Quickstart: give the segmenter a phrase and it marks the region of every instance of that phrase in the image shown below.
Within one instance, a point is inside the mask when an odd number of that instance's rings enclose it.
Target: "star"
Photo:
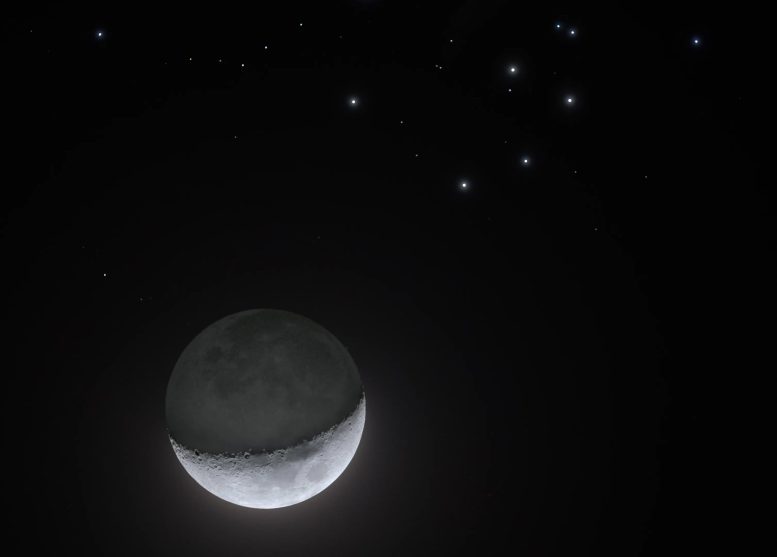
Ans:
[[[352,97],[348,100],[348,104],[351,106],[355,106],[358,104],[358,100],[356,97]]]
[[[559,22],[557,22],[554,27],[555,27],[556,30],[560,30],[562,28],[562,24]]]
[[[462,190],[466,190],[469,186],[469,184],[465,181],[464,181],[460,183],[460,187]]]
[[[574,96],[569,95],[565,97],[564,102],[567,106],[570,106],[574,104],[575,103],[575,99]]]
[[[514,65],[512,65],[508,67],[508,72],[510,75],[514,75],[517,74],[518,70],[518,67]]]
[[[692,37],[691,42],[692,46],[697,47],[701,45],[701,38],[697,36],[693,36],[695,37]]]
[[[528,156],[523,156],[521,159],[521,165],[525,167],[529,166],[530,162],[530,160]]]
[[[98,30],[96,33],[96,37],[99,39],[102,39],[104,35],[103,31],[102,30]]]
[[[576,36],[576,29],[572,28],[571,28],[568,33],[569,35],[573,37]]]
[[[103,277],[107,277],[107,273],[103,273]]]

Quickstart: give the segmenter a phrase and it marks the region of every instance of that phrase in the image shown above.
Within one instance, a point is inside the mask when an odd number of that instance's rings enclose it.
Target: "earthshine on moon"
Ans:
[[[169,438],[179,461],[196,482],[218,497],[241,506],[266,509],[283,507],[302,502],[321,492],[338,478],[354,456],[360,441],[366,417],[366,399],[357,368],[345,347],[327,330],[307,318],[285,311],[269,309],[255,309],[239,312],[222,318],[201,331],[182,352],[172,371],[166,394],[166,415]]]

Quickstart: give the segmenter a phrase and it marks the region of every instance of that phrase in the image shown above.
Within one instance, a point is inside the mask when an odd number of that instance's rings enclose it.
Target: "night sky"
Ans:
[[[768,20],[742,2],[716,8],[709,2],[641,4],[525,3],[496,0],[424,2],[344,1],[187,4],[92,2],[21,5],[2,15],[3,172],[0,220],[4,316],[12,359],[4,368],[5,499],[11,510],[6,541],[28,553],[102,555],[687,555],[743,545],[729,518],[748,479],[731,462],[749,458],[737,410],[761,365],[754,349],[769,337],[758,327],[775,251],[766,231],[773,212],[767,201],[765,122]],[[346,346],[358,366],[367,396],[367,420],[361,444],[350,466],[331,487],[303,504],[276,510],[249,510],[218,499],[195,484],[176,459],[165,431],[164,399],[168,378],[182,349],[205,327],[226,315],[256,307],[297,312],[325,326]]]

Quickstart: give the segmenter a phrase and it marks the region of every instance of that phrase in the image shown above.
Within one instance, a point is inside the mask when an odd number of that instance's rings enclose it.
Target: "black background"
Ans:
[[[744,545],[734,525],[748,481],[738,466],[750,458],[740,409],[760,371],[756,348],[767,339],[763,290],[774,251],[768,242],[763,132],[766,21],[745,4],[714,8],[707,3],[536,7],[496,0],[464,2],[342,2],[187,5],[127,3],[32,4],[3,18],[4,119],[2,253],[12,369],[5,374],[6,478],[13,506],[8,540],[32,551],[76,550],[85,554],[428,555],[432,554],[677,555]],[[249,510],[223,502],[196,486],[176,460],[164,431],[164,392],[170,371],[183,347],[204,327],[227,314],[259,306],[298,312],[324,325],[347,346],[360,369],[367,394],[367,423],[359,450],[346,472],[322,494],[300,505],[273,511]]]

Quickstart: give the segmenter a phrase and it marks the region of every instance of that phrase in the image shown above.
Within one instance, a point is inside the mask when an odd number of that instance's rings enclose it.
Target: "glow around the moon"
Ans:
[[[182,446],[171,435],[170,440],[180,462],[193,479],[208,491],[225,500],[244,507],[271,509],[294,505],[315,496],[334,482],[346,468],[355,454],[361,438],[366,416],[366,400],[363,394],[356,410],[342,422],[329,430],[290,448],[267,452],[253,452],[215,454],[202,452]]]

